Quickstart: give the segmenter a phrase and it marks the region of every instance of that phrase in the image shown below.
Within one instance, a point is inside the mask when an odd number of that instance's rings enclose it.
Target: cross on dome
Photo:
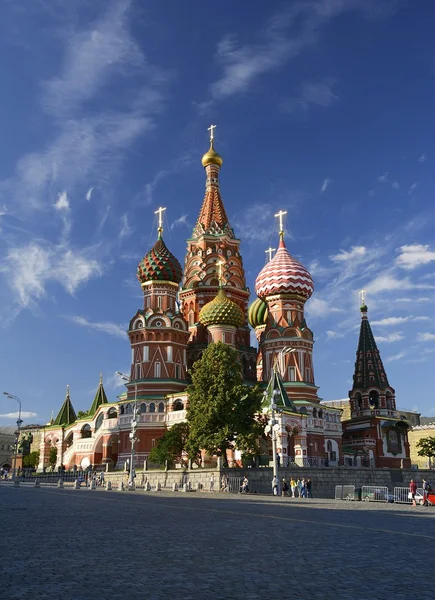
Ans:
[[[210,131],[210,142],[213,142],[214,138],[214,130],[216,127],[216,125],[212,125],[206,130]]]
[[[269,262],[272,258],[272,253],[277,249],[270,247],[266,250],[265,249],[265,253],[268,254],[268,260]]]
[[[361,303],[361,305],[365,305],[365,290],[360,290],[358,293],[360,297]]]
[[[222,268],[225,263],[224,261],[220,261],[216,263],[217,268],[219,285],[222,286],[223,286],[223,277]]]
[[[158,232],[160,235],[163,231],[163,212],[167,209],[164,207],[158,207],[160,208],[155,211],[155,214],[158,214]]]
[[[284,229],[283,218],[287,213],[287,211],[283,211],[281,210],[276,214],[274,216],[279,219],[279,234],[282,238],[284,234]]]

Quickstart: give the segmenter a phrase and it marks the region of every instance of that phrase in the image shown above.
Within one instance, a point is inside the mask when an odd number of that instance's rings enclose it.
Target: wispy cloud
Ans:
[[[400,341],[402,341],[405,337],[402,333],[396,332],[398,333],[391,333],[385,336],[375,336],[376,341],[380,343],[392,343]]]
[[[379,11],[377,3],[369,1],[357,0],[350,2],[342,0],[307,0],[303,2],[298,2],[273,15],[262,31],[256,34],[252,42],[242,43],[235,34],[226,34],[217,45],[216,59],[222,70],[221,76],[210,85],[210,100],[202,104],[202,108],[207,107],[210,103],[226,99],[232,96],[244,93],[262,76],[281,67],[307,49],[315,45],[323,28],[335,18],[346,12],[359,11],[370,18],[385,16],[385,11]],[[319,103],[333,101],[332,96],[324,90],[319,89],[317,94],[313,92],[313,97],[319,98]]]
[[[85,197],[88,202],[91,200],[94,189],[94,187],[90,187],[87,191]]]
[[[333,90],[337,80],[333,78],[326,78],[316,81],[306,81],[301,83],[296,95],[284,101],[281,105],[282,110],[286,112],[302,111],[306,112],[313,106],[323,107],[325,108],[330,106],[339,100],[339,95]]]
[[[144,185],[144,186],[136,196],[136,200],[149,206],[153,202],[156,189],[161,182],[167,178],[181,171],[191,165],[196,158],[191,152],[187,152],[176,159],[167,167],[158,171],[151,180]]]
[[[414,244],[410,245],[402,245],[399,250],[399,255],[396,259],[396,264],[401,267],[407,270],[412,270],[423,265],[425,265],[435,261],[435,251],[431,249],[429,245]]]
[[[68,196],[66,191],[64,191],[58,195],[58,198],[54,205],[55,209],[59,211],[68,211],[70,207]]]
[[[419,162],[424,163],[426,160],[427,159],[426,154],[422,154],[419,158],[419,160],[418,158]]]
[[[345,334],[341,332],[339,332],[332,330],[327,330],[326,333],[327,339],[330,339],[343,338]]]
[[[336,255],[331,255],[330,258],[333,262],[346,262],[353,261],[356,259],[360,259],[366,256],[367,252],[366,247],[362,246],[352,246],[351,250],[348,251],[342,250]]]
[[[419,333],[417,337],[418,341],[422,341],[424,342],[431,341],[435,341],[435,333],[425,332],[423,333]]]
[[[118,388],[122,388],[125,387],[125,381],[115,372],[108,378],[105,387],[114,389]],[[127,369],[120,372],[122,372],[126,374],[129,372],[129,368]]]
[[[329,314],[342,312],[340,308],[329,305],[327,301],[320,299],[322,298],[312,297],[309,301],[306,306],[306,311],[309,316],[313,318],[320,318],[318,317],[326,318]]]
[[[119,234],[119,238],[122,239],[130,235],[132,230],[129,224],[128,217],[127,213],[121,216],[121,228]]]
[[[190,227],[190,224],[188,222],[188,216],[187,214],[183,214],[178,218],[173,221],[170,226],[171,231],[172,230],[177,227],[180,226],[184,225],[185,226]]]
[[[18,419],[19,417],[19,413],[17,412],[9,412],[11,413],[6,413],[0,414],[0,418],[11,419]],[[34,412],[24,411],[21,412],[21,417],[22,419],[38,417],[38,414]]]
[[[391,272],[387,270],[365,285],[365,288],[369,293],[376,294],[387,291],[402,290],[424,290],[435,289],[434,285],[423,283],[413,283],[408,277],[402,278],[398,277]]]
[[[428,321],[431,319],[427,316],[407,316],[403,317],[390,317],[379,320],[372,321],[372,325],[379,326],[394,326],[408,322],[415,321],[413,322],[420,321]]]
[[[377,181],[380,183],[388,183],[389,181],[388,177],[389,173],[388,172],[384,172],[383,174],[377,177]]]
[[[406,357],[406,353],[404,352],[400,352],[398,353],[387,357],[385,362],[389,363],[392,362],[401,360]]]
[[[323,194],[325,192],[332,182],[332,179],[328,178],[325,178],[323,182],[321,188],[321,193]]]
[[[418,183],[416,182],[414,182],[410,187],[408,191],[408,194],[411,195],[418,187]]]
[[[83,317],[79,316],[64,317],[81,326],[85,327],[89,329],[94,330],[125,339],[126,339],[126,328],[120,325],[108,322],[96,322],[90,321]]]

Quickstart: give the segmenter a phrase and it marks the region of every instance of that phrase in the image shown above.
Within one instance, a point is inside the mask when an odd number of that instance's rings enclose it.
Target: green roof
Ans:
[[[294,404],[289,397],[286,391],[281,377],[276,367],[273,367],[272,374],[265,392],[264,397],[263,403],[263,407],[266,407],[270,405],[273,392],[276,390],[280,393],[275,396],[275,403],[278,408],[286,408],[294,412],[298,412]]]
[[[69,390],[69,386],[67,386],[67,390],[65,400],[57,416],[52,425],[62,426],[71,424],[75,422],[77,417],[71,402]]]
[[[100,376],[100,382],[95,396],[93,402],[89,411],[89,417],[93,417],[97,411],[100,405],[104,404],[108,404],[107,397],[103,386],[102,377],[102,373]]]
[[[382,390],[390,387],[388,381],[387,377],[367,315],[367,306],[363,305],[360,310],[362,316],[359,339],[356,357],[355,368],[352,391],[357,390],[365,390],[369,388],[375,387]]]

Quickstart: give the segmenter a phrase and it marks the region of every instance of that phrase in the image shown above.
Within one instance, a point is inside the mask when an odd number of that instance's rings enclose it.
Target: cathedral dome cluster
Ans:
[[[261,300],[275,294],[289,294],[299,297],[305,301],[310,298],[314,290],[314,284],[311,276],[308,270],[299,262],[291,256],[286,247],[283,239],[281,237],[278,250],[275,255],[263,268],[257,277],[255,284],[255,288],[257,295]]]
[[[236,303],[226,296],[224,291],[221,287],[216,297],[202,308],[199,315],[199,320],[201,324],[205,326],[220,325],[228,325],[240,328],[244,323],[245,319],[243,311]]]
[[[148,281],[167,281],[179,284],[182,278],[182,269],[180,264],[176,257],[169,251],[160,235],[154,246],[145,256],[138,265],[137,273],[137,277],[140,283],[144,283]]]

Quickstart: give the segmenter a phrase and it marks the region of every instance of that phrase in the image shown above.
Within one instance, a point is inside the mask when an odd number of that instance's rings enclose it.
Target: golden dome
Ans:
[[[210,147],[208,151],[203,156],[201,161],[204,168],[209,165],[211,164],[215,164],[221,167],[223,163],[223,160],[221,156],[214,150],[213,141],[213,139],[210,144]]]

